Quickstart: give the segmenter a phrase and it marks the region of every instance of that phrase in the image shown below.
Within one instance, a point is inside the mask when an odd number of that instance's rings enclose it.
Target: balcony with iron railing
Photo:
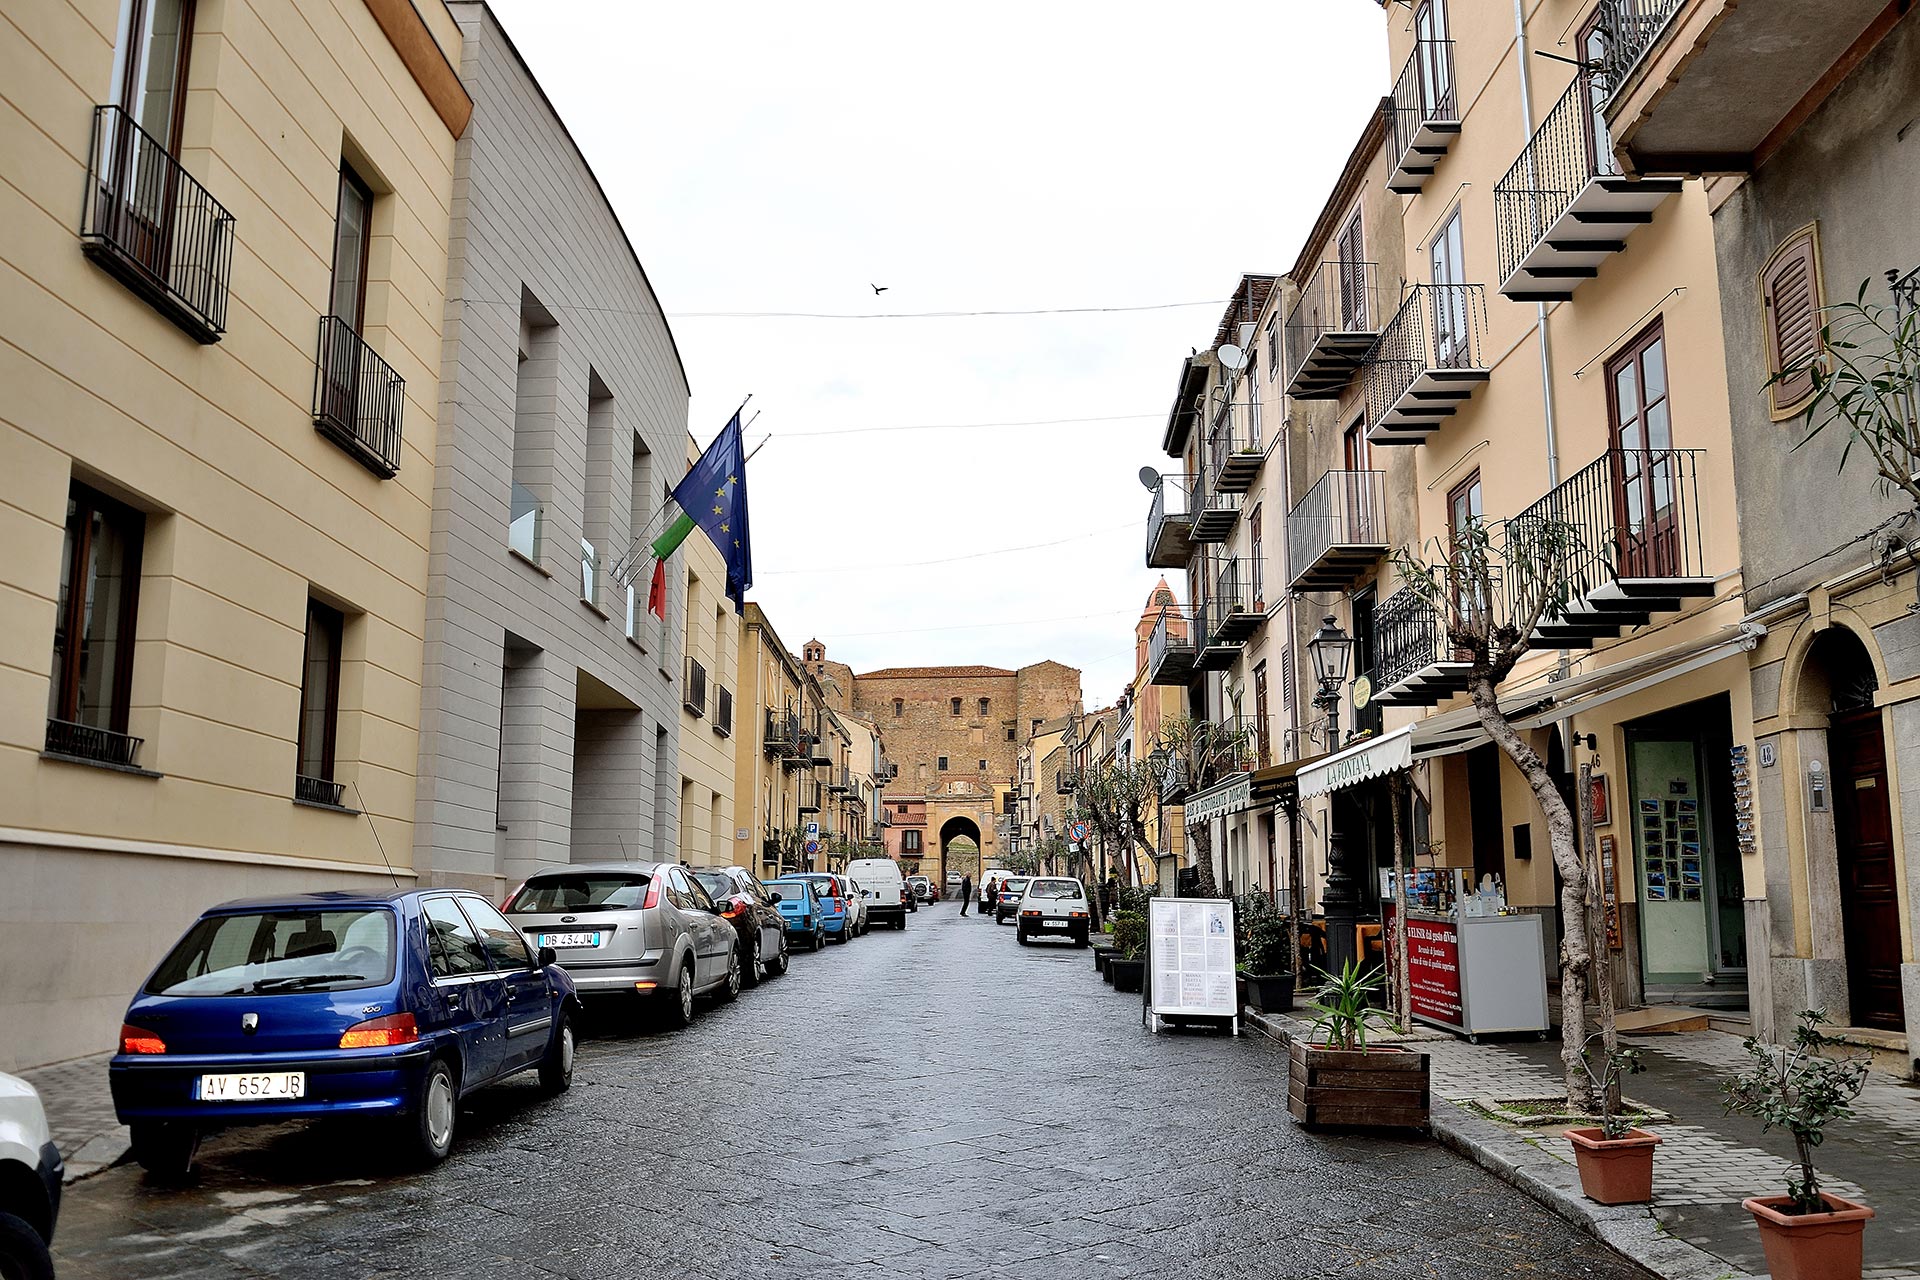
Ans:
[[[1226,490],[1213,483],[1210,475],[1202,474],[1195,483],[1191,536],[1191,541],[1197,545],[1215,545],[1226,542],[1240,518],[1243,500],[1241,493]]]
[[[1251,563],[1233,556],[1221,564],[1215,579],[1213,592],[1206,602],[1210,632],[1207,640],[1208,646],[1229,645],[1237,648],[1255,634],[1265,619],[1249,575]]]
[[[1287,394],[1295,399],[1338,399],[1355,377],[1377,337],[1383,320],[1376,263],[1325,260],[1309,275],[1286,322],[1288,370]]]
[[[1286,527],[1288,558],[1294,574],[1290,587],[1295,592],[1344,590],[1364,571],[1379,561],[1388,549],[1384,471],[1329,470],[1288,514]]]
[[[1221,405],[1208,431],[1206,442],[1207,469],[1214,491],[1220,493],[1243,494],[1251,488],[1264,460],[1258,404]]]
[[[1714,577],[1706,564],[1697,486],[1702,451],[1612,449],[1564,481],[1502,528],[1503,555],[1556,563],[1565,575],[1566,608],[1543,621],[1528,638],[1529,647],[1540,649],[1590,648],[1598,640],[1614,638],[1714,593]]]
[[[1550,112],[1494,192],[1499,255],[1500,292],[1513,301],[1568,301],[1582,281],[1594,278],[1607,258],[1624,250],[1626,240],[1637,227],[1651,222],[1658,206],[1681,189],[1680,178],[1646,178],[1622,175],[1598,109],[1606,97],[1605,77],[1583,70]]]
[[[1197,655],[1194,638],[1194,621],[1179,609],[1162,607],[1149,638],[1148,655],[1149,684],[1183,686],[1189,683],[1193,674]]]
[[[50,756],[131,770],[139,768],[138,757],[144,739],[103,727],[50,717],[46,722],[45,751]]]
[[[683,683],[683,708],[697,718],[705,716],[707,708],[707,673],[703,664],[690,655],[685,658],[685,677]]]
[[[82,251],[200,343],[216,343],[224,332],[236,225],[234,217],[202,187],[167,149],[118,105],[94,107],[81,234]]]
[[[1163,475],[1153,491],[1148,520],[1146,562],[1148,568],[1184,568],[1193,556],[1191,498],[1193,477],[1185,475]]]
[[[1075,792],[1077,774],[1071,769],[1056,771],[1056,795],[1069,796]]]
[[[1381,445],[1419,444],[1459,409],[1491,377],[1484,350],[1486,313],[1483,287],[1477,285],[1414,285],[1370,352],[1363,373],[1369,442]]]
[[[851,792],[854,786],[849,767],[842,765],[836,773],[831,775],[827,790],[836,795],[845,795]]]
[[[405,381],[340,317],[328,315],[320,317],[313,416],[317,429],[378,477],[391,478],[399,470]]]
[[[1373,614],[1374,665],[1368,677],[1371,686],[1370,703],[1380,706],[1433,706],[1466,689],[1472,666],[1464,653],[1455,653],[1447,642],[1445,618],[1429,597],[1412,586],[1402,586],[1375,606]]]
[[[1606,108],[1610,127],[1634,172],[1679,177],[1750,172],[1802,105],[1816,99],[1822,85],[1832,83],[1876,25],[1909,8],[1864,0],[1600,0],[1601,28],[1614,33],[1602,62],[1616,90]]]
[[[1461,118],[1454,76],[1452,40],[1419,39],[1396,81],[1389,101],[1382,106],[1388,115],[1388,156],[1392,166],[1386,183],[1388,189],[1399,194],[1419,194],[1461,130]]]
[[[711,728],[715,735],[722,737],[731,737],[733,730],[734,701],[732,691],[723,686],[716,685],[716,698],[714,714],[711,723]]]

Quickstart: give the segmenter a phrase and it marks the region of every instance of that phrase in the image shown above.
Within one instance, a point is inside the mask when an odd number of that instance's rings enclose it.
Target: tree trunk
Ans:
[[[1573,817],[1543,760],[1501,711],[1493,682],[1477,674],[1470,684],[1471,699],[1481,725],[1522,774],[1546,818],[1552,858],[1562,880],[1559,908],[1563,924],[1561,956],[1562,1062],[1569,1110],[1576,1114],[1590,1114],[1593,1107],[1592,1089],[1582,1056],[1586,1043],[1586,1000],[1593,962],[1586,905],[1586,867],[1576,843]]]
[[[1407,780],[1404,773],[1396,773],[1390,782],[1391,799],[1393,858],[1392,868],[1395,897],[1390,950],[1395,977],[1394,984],[1395,1019],[1401,1032],[1410,1030],[1411,1020],[1408,951],[1405,916],[1407,909],[1406,877],[1407,873],[1403,845],[1403,817]]]
[[[1579,828],[1583,860],[1587,866],[1586,907],[1587,933],[1594,952],[1592,987],[1596,1005],[1603,1059],[1609,1068],[1603,1078],[1607,1081],[1602,1115],[1617,1115],[1621,1106],[1622,1080],[1610,1068],[1618,1045],[1612,963],[1607,941],[1603,874],[1604,868],[1598,853],[1590,806],[1592,764],[1581,767],[1577,795]]]
[[[1190,851],[1195,851],[1197,873],[1196,896],[1200,898],[1218,897],[1218,887],[1213,875],[1211,839],[1211,822],[1206,822],[1195,828],[1188,828],[1187,843]],[[1177,882],[1174,888],[1177,894],[1178,887]]]

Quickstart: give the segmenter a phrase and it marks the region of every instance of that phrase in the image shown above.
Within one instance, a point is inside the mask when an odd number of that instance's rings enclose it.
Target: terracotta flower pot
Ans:
[[[1790,1196],[1768,1196],[1745,1199],[1743,1205],[1756,1219],[1772,1280],[1847,1280],[1861,1276],[1863,1261],[1863,1234],[1865,1221],[1874,1216],[1874,1209],[1825,1191],[1821,1195],[1832,1211],[1814,1214],[1793,1214],[1782,1210],[1791,1206]]]
[[[1606,1139],[1598,1126],[1566,1129],[1565,1135],[1573,1145],[1584,1195],[1597,1203],[1609,1205],[1651,1202],[1654,1148],[1663,1140],[1658,1136],[1634,1127],[1618,1139]]]

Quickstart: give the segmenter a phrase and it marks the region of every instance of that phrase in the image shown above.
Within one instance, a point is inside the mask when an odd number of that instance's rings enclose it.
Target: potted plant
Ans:
[[[1373,1003],[1384,985],[1384,971],[1378,967],[1365,971],[1350,959],[1338,977],[1329,977],[1319,990],[1311,1007],[1316,1015],[1311,1037],[1294,1037],[1289,1046],[1289,1112],[1302,1126],[1426,1127],[1429,1119],[1429,1064],[1427,1054],[1394,1046],[1367,1046],[1368,1027],[1389,1020]]]
[[[1116,912],[1114,934],[1116,949],[1107,962],[1109,976],[1116,991],[1137,992],[1141,990],[1145,963],[1143,958],[1147,940],[1147,921],[1141,913],[1130,911]]]
[[[1296,978],[1293,970],[1294,942],[1291,922],[1285,916],[1270,914],[1257,919],[1249,926],[1245,956],[1245,1002],[1264,1012],[1284,1012],[1292,1009]]]
[[[1621,1112],[1620,1085],[1625,1076],[1644,1071],[1638,1048],[1617,1047],[1605,1056],[1604,1065],[1597,1074],[1591,1064],[1591,1049],[1582,1052],[1582,1063],[1601,1103],[1600,1124],[1564,1130],[1573,1146],[1584,1195],[1598,1203],[1612,1205],[1651,1202],[1654,1149],[1662,1140],[1659,1136],[1633,1126]]]
[[[1843,1280],[1861,1275],[1864,1223],[1875,1214],[1871,1208],[1821,1189],[1812,1156],[1830,1122],[1851,1117],[1851,1104],[1864,1087],[1868,1065],[1863,1059],[1830,1057],[1824,1051],[1840,1043],[1818,1030],[1827,1021],[1820,1011],[1803,1010],[1791,1044],[1780,1046],[1766,1045],[1749,1036],[1744,1045],[1753,1065],[1724,1086],[1727,1108],[1759,1118],[1766,1129],[1782,1127],[1792,1134],[1798,1167],[1788,1174],[1786,1194],[1747,1198],[1742,1204],[1756,1219],[1770,1273],[1777,1280]]]

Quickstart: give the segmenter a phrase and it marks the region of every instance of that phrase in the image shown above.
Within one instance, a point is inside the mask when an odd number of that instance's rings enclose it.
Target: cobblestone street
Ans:
[[[198,1186],[178,1191],[149,1185],[136,1166],[122,1166],[70,1188],[57,1253],[62,1278],[339,1277],[426,1271],[438,1277],[559,1276],[1302,1276],[1644,1276],[1582,1232],[1461,1158],[1420,1139],[1304,1134],[1284,1114],[1284,1053],[1261,1036],[1147,1035],[1136,998],[1113,994],[1078,948],[1016,945],[1009,929],[955,914],[950,902],[914,915],[906,933],[880,931],[819,955],[796,955],[793,970],[677,1033],[602,1028],[583,1048],[573,1091],[549,1102],[529,1082],[478,1094],[467,1107],[452,1159],[428,1174],[399,1170],[383,1160],[379,1133],[352,1128],[234,1132],[203,1145]]]

